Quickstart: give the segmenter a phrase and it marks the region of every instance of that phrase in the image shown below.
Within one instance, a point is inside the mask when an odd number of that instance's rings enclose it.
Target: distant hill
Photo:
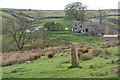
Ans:
[[[50,19],[59,18],[57,19],[63,18],[65,17],[65,13],[64,10],[41,10],[27,9],[21,9],[7,8],[0,8],[0,14],[7,16],[11,16],[11,12],[12,13],[16,15],[17,15],[30,19],[36,19],[41,20],[46,19]],[[106,13],[106,14],[101,17],[107,18],[106,19],[107,21],[105,22],[110,23],[111,23],[113,28],[114,26],[117,30],[118,28],[117,29],[118,25],[117,27],[118,20],[118,16],[120,16],[119,10],[120,11],[119,9],[103,9],[105,10],[101,10]],[[87,10],[87,16],[89,20],[98,22],[99,21],[98,17],[100,17],[99,15],[99,11],[97,10]],[[3,17],[3,21],[4,23],[4,19]]]
[[[64,10],[40,10],[26,9],[21,9],[7,8],[0,8],[0,11],[7,12],[9,13],[10,12],[22,13],[35,18],[40,18],[54,16],[65,16]]]

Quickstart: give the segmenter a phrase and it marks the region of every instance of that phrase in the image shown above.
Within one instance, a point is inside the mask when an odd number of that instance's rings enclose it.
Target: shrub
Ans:
[[[50,21],[52,22],[46,22],[44,26],[46,28],[49,30],[64,30],[63,26],[64,26],[62,23],[58,22]]]

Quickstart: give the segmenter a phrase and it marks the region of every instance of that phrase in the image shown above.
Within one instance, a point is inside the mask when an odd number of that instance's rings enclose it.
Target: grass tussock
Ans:
[[[83,56],[83,53],[82,52],[78,52],[78,58],[81,60]]]
[[[92,55],[97,57],[98,56],[106,58],[110,56],[112,54],[106,50],[96,49],[96,48],[92,50]]]
[[[81,59],[81,60],[85,60],[83,61],[88,60],[89,60],[93,58],[93,55],[90,54],[86,54],[82,56]]]
[[[55,54],[53,52],[49,52],[45,54],[49,57],[47,58],[53,58]]]
[[[93,58],[94,57],[90,54],[84,54],[86,53],[90,50],[88,49],[92,49],[89,47],[85,47],[83,48],[78,48],[77,50],[79,59],[82,60],[89,60]]]
[[[103,44],[99,47],[103,48],[107,48],[111,47],[111,45],[107,43],[108,44]]]
[[[102,51],[99,49],[94,48],[92,51],[92,55],[95,56],[99,56],[97,55],[101,54]]]
[[[120,41],[111,41],[109,42],[105,43],[107,44],[103,44],[99,47],[104,48],[115,47],[120,45]]]
[[[78,50],[78,54],[79,52],[86,53],[88,52],[89,48],[78,48],[77,52]]]
[[[83,54],[88,52],[90,48],[78,48],[77,50],[79,59],[82,60],[88,60],[92,59],[93,56],[90,54]]]

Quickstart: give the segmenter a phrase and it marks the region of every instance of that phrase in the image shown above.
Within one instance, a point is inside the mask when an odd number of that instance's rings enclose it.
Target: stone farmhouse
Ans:
[[[101,25],[97,22],[87,21],[86,22],[80,21],[75,21],[72,26],[72,31],[74,31],[80,33],[84,35],[93,36],[103,36],[105,33],[105,29],[106,27]]]

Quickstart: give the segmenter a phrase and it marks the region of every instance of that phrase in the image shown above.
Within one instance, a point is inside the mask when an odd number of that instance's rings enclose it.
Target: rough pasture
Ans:
[[[55,54],[56,53],[63,51],[61,50],[66,51],[65,49],[69,50],[70,47],[68,46],[57,46],[53,47],[50,47],[43,49],[38,50],[40,49],[37,50],[33,49],[30,51],[16,51],[8,53],[4,53],[0,55],[2,55],[2,61],[3,59],[2,64],[0,64],[2,66],[7,66],[17,63],[21,64],[19,63],[25,63],[27,61],[32,61],[37,59],[41,57],[42,56],[48,56],[48,58],[52,58]]]

